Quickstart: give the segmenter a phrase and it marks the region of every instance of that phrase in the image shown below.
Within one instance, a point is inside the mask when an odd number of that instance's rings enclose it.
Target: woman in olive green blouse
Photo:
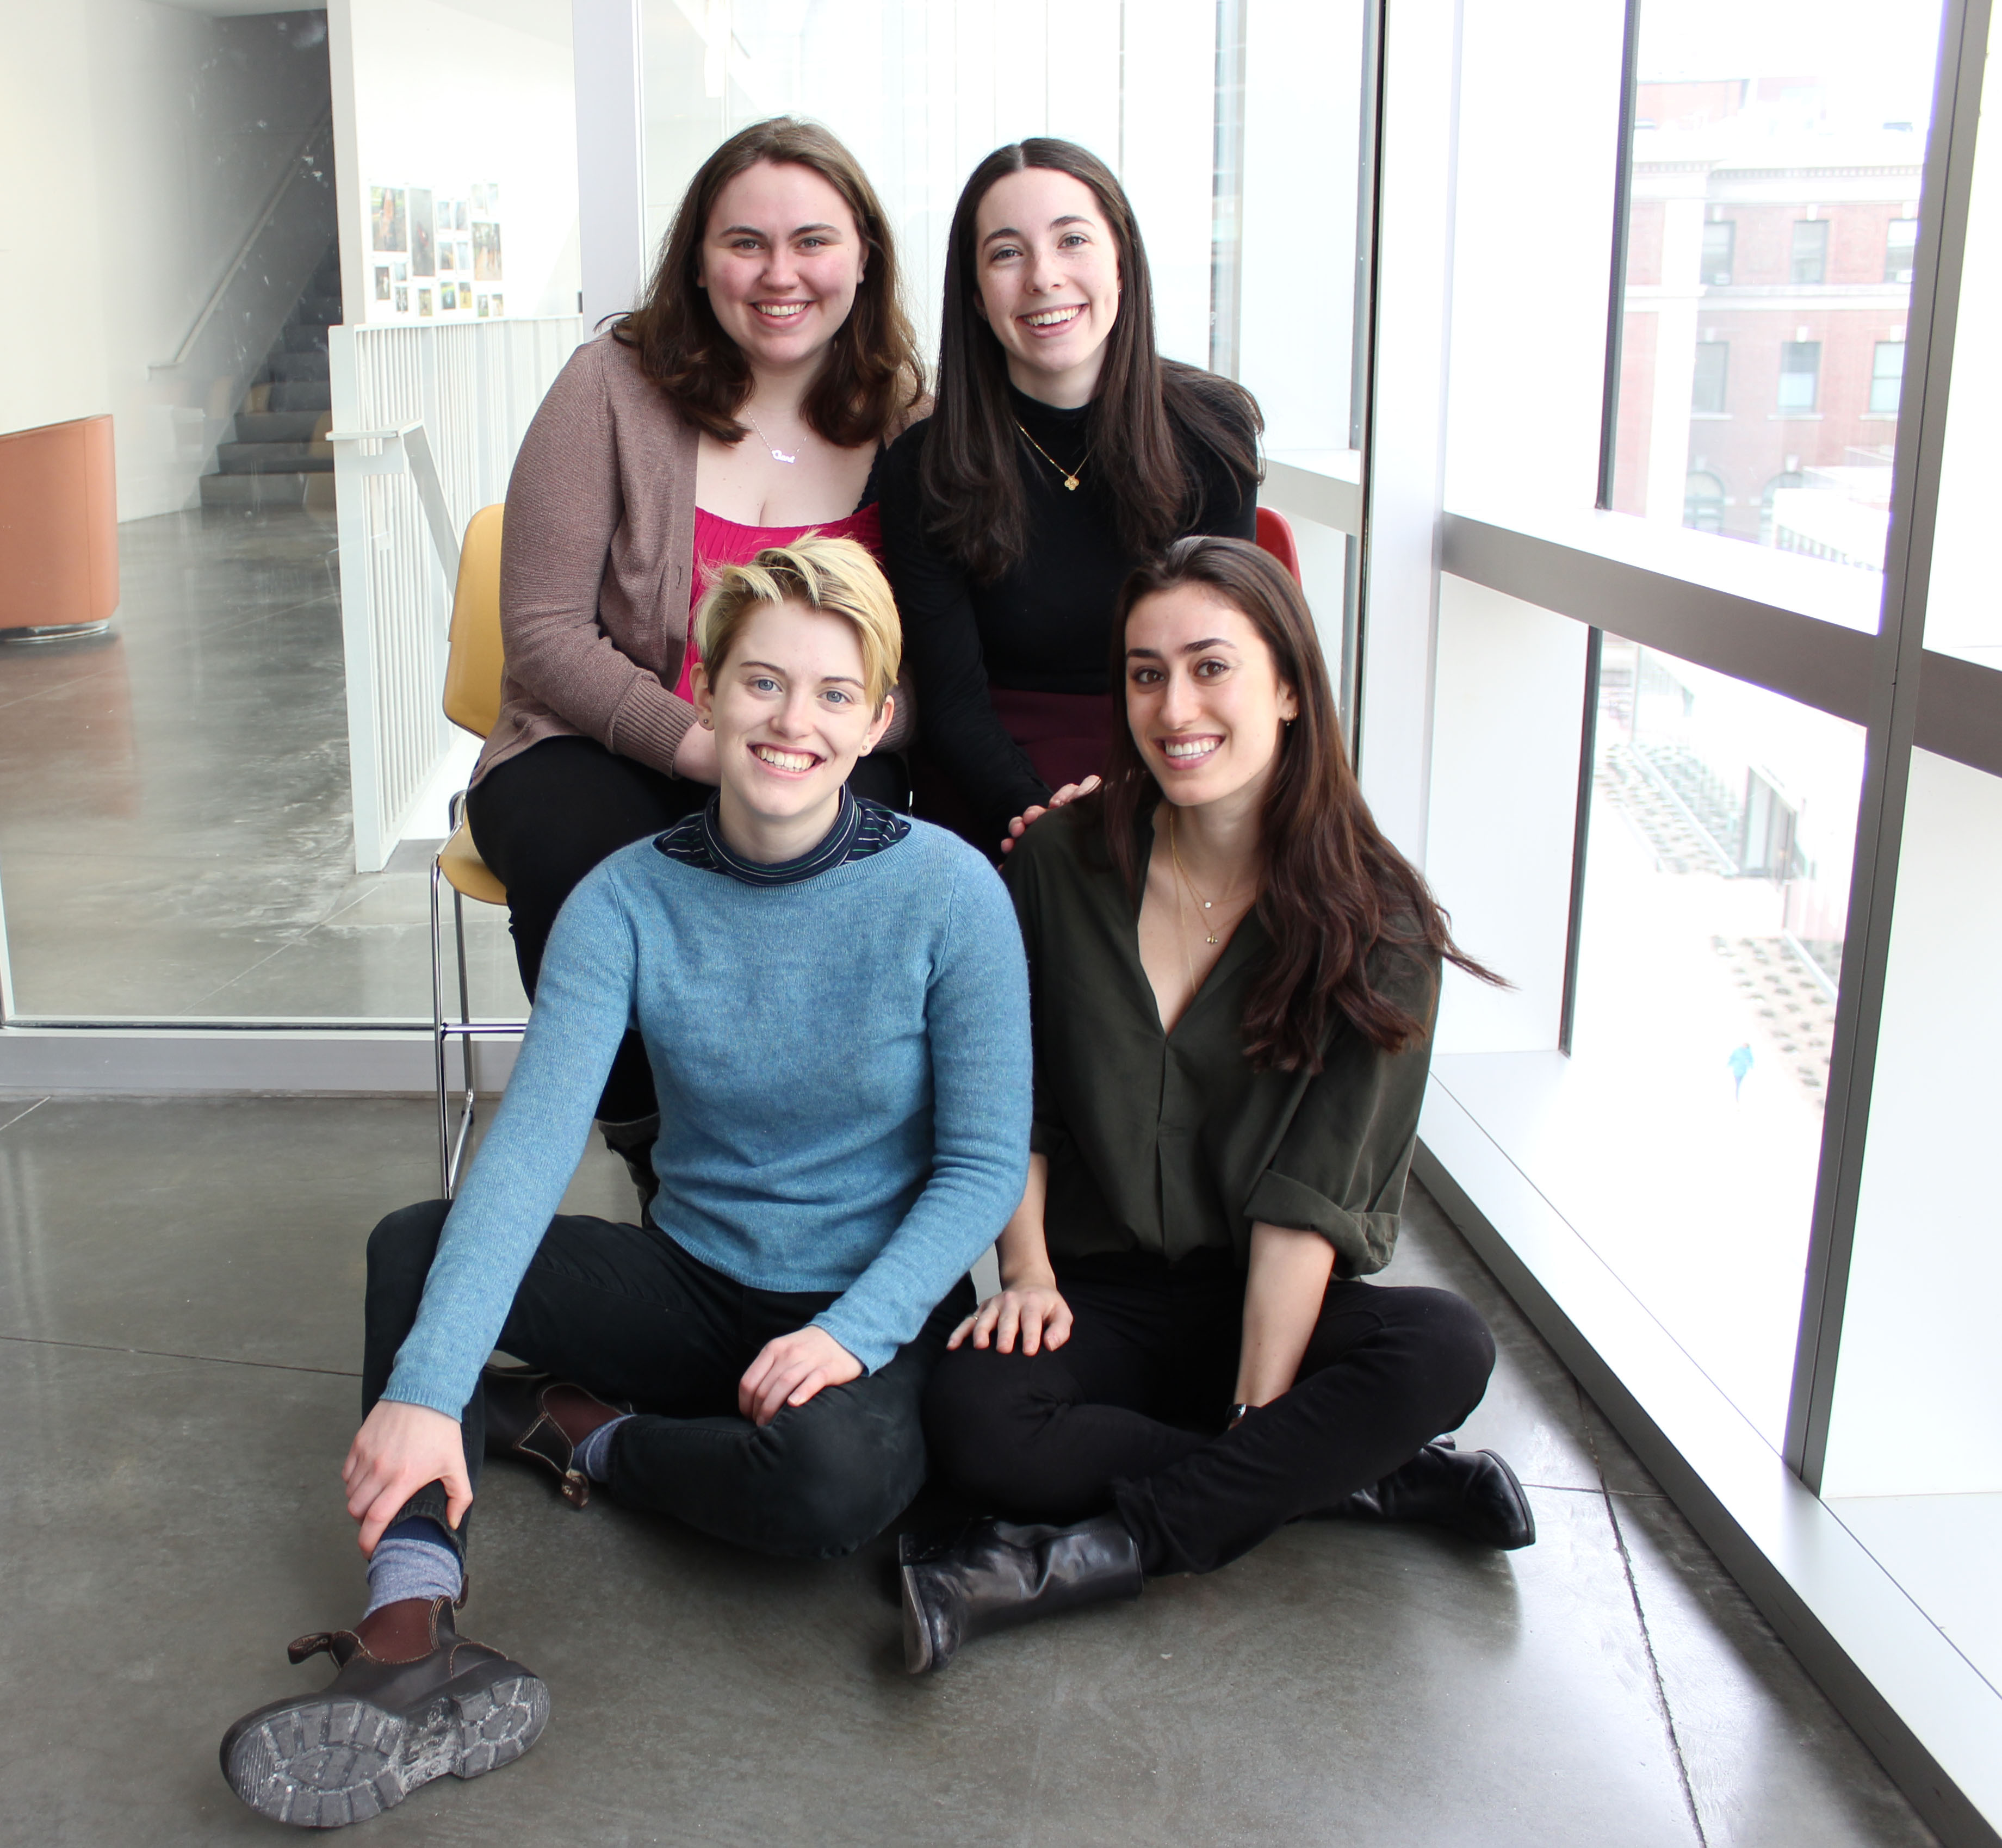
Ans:
[[[1103,790],[1019,832],[1007,869],[1031,968],[1037,1086],[1031,1180],[999,1247],[1002,1288],[961,1326],[932,1383],[925,1417],[935,1468],[999,1515],[943,1546],[905,1539],[902,1570],[907,1666],[935,1669],[973,1635],[1086,1602],[1138,1593],[1146,1574],[1214,1570],[1303,1514],[1433,1521],[1497,1547],[1529,1544],[1535,1524],[1518,1480],[1499,1456],[1433,1441],[1464,1421],[1485,1391],[1494,1344],[1477,1312],[1450,1292],[1364,1283],[1390,1260],[1427,1072],[1442,959],[1493,980],[1457,950],[1423,880],[1375,826],[1347,761],[1310,614],[1289,576],[1242,540],[1194,538],[1128,580],[1115,628],[1127,711]]]

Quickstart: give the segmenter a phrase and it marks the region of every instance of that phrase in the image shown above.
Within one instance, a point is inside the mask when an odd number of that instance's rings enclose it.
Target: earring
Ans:
[[[706,716],[699,717],[699,724],[705,730],[713,730],[713,720]]]

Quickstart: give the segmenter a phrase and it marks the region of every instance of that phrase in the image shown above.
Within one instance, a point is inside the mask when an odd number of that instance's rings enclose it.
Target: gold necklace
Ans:
[[[1172,863],[1177,878],[1205,912],[1213,911],[1215,907],[1212,901],[1203,898],[1186,873],[1179,859],[1175,814],[1171,810],[1168,826]],[[1205,924],[1205,943],[1212,947],[1220,943],[1214,924]],[[1227,903],[1231,894],[1227,890],[1223,898]]]
[[[1079,486],[1079,476],[1090,456],[1090,452],[1089,447],[1075,470],[1068,470],[1048,454],[1018,420],[1014,420],[1017,430],[1034,449],[1063,478],[1062,485],[1068,490],[1075,491]]]

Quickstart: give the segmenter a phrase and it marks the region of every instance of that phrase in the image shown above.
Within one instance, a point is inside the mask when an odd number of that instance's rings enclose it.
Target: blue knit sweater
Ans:
[[[529,1026],[500,1110],[446,1223],[415,1327],[400,1350],[385,1396],[459,1417],[584,1146],[601,1086],[628,1025],[644,1040],[665,1125],[655,1150],[657,1226],[701,1261],[743,1284],[771,1291],[842,1292],[814,1320],[871,1372],[885,1364],[1007,1221],[1025,1184],[1031,1104],[1031,1056],[1024,956],[1006,891],[981,856],[944,831],[919,823],[893,846],[791,884],[760,887],[668,857],[650,840],[621,849],[584,878],[564,905],[547,943]]]

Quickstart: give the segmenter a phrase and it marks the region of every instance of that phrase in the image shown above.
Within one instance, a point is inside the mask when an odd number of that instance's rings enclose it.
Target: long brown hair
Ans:
[[[849,314],[835,336],[828,360],[800,407],[806,422],[828,443],[844,448],[880,439],[923,396],[923,375],[910,325],[902,308],[892,237],[883,207],[859,164],[835,136],[817,124],[780,116],[746,127],[720,145],[698,170],[679,206],[642,304],[613,324],[613,337],[638,352],[641,369],[690,420],[724,442],[734,444],[748,432],[735,415],[752,389],[750,368],[740,348],[724,332],[696,279],[706,227],[718,196],[728,182],[761,162],[809,168],[834,187],[852,214],[866,253],[864,272]]]
[[[1397,850],[1376,825],[1346,756],[1327,671],[1308,605],[1291,576],[1270,555],[1242,540],[1200,535],[1182,539],[1128,575],[1120,594],[1113,633],[1111,684],[1125,685],[1126,619],[1142,599],[1182,586],[1198,584],[1244,615],[1269,648],[1280,681],[1296,692],[1299,715],[1284,730],[1261,816],[1264,863],[1255,910],[1273,947],[1246,1001],[1243,1025],[1246,1054],[1259,1069],[1318,1071],[1331,1028],[1341,1018],[1369,1042],[1389,1051],[1404,1049],[1425,1038],[1428,1023],[1372,984],[1368,959],[1380,943],[1402,949],[1427,964],[1439,957],[1481,980],[1501,985],[1501,979],[1460,950],[1423,877]],[[1140,811],[1159,790],[1126,724],[1115,724],[1101,799],[1106,846],[1116,867],[1137,894],[1146,873],[1135,834]]]
[[[1113,498],[1119,539],[1130,553],[1157,551],[1188,523],[1199,492],[1177,441],[1177,428],[1216,453],[1248,488],[1259,478],[1255,438],[1264,426],[1254,399],[1233,382],[1158,355],[1149,267],[1131,204],[1114,175],[1089,150],[1062,139],[1034,138],[998,148],[978,164],[963,189],[950,226],[946,260],[936,400],[919,471],[928,528],[943,549],[978,579],[995,580],[1022,559],[1027,542],[1027,503],[1021,481],[1020,444],[1008,400],[1006,354],[980,312],[976,214],[989,190],[1005,175],[1034,168],[1066,173],[1093,191],[1115,244],[1121,293],[1086,427],[1095,475]]]

